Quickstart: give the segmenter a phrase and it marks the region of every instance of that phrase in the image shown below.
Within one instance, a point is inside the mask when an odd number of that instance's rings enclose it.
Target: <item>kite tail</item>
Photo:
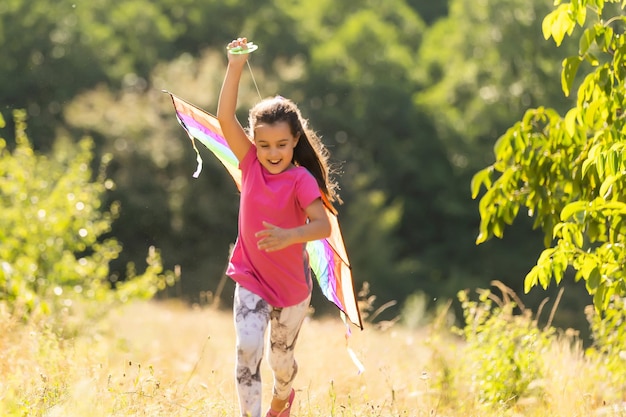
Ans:
[[[345,313],[341,312],[341,317],[346,327],[346,332],[345,336],[346,342],[346,349],[351,359],[358,370],[358,376],[366,371],[364,366],[350,346],[349,341],[350,337],[352,333],[351,331],[350,324],[347,319]]]

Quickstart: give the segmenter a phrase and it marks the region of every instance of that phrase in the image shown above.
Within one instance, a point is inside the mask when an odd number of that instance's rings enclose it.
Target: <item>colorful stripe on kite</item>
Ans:
[[[350,321],[362,329],[363,325],[354,291],[350,267],[335,209],[325,200],[325,206],[331,225],[331,234],[328,238],[312,242],[308,242],[306,247],[311,268],[325,297],[339,308],[347,317]],[[202,170],[202,159],[196,146],[194,139],[198,140],[218,158],[229,172],[239,189],[241,189],[241,173],[238,167],[238,161],[228,145],[223,135],[218,121],[215,117],[167,91],[163,91],[171,96],[177,119],[190,138],[197,155],[198,168],[193,176],[197,178]]]
[[[172,98],[176,112],[177,119],[189,136],[197,153],[198,168],[193,174],[194,178],[198,177],[202,169],[202,160],[198,150],[195,145],[194,139],[198,140],[214,154],[222,163],[233,178],[239,188],[241,181],[241,173],[238,167],[238,162],[235,156],[229,147],[221,131],[220,125],[216,118],[203,111],[195,106],[188,103],[181,99],[170,94]]]

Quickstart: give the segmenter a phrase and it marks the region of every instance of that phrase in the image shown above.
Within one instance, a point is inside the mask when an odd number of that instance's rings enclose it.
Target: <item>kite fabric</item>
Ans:
[[[336,211],[322,193],[325,208],[331,224],[331,234],[328,238],[307,243],[306,248],[308,253],[311,268],[325,297],[337,306],[350,322],[363,329],[363,325],[352,282],[351,270],[339,225]],[[241,173],[238,167],[238,160],[230,149],[224,137],[218,119],[207,112],[169,92],[164,90],[171,97],[179,124],[183,127],[191,140],[197,156],[198,167],[193,176],[197,178],[202,170],[202,160],[199,152],[195,144],[195,138],[199,141],[213,153],[225,167],[232,177],[239,189],[241,189]]]

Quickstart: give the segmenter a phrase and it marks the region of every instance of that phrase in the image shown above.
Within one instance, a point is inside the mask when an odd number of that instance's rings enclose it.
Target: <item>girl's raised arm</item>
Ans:
[[[219,121],[226,140],[231,149],[239,161],[243,159],[252,144],[241,125],[236,117],[237,100],[240,81],[244,66],[247,60],[248,54],[232,54],[228,53],[228,65],[224,81],[223,82],[218,104],[217,117]],[[228,45],[229,48],[247,45],[247,38],[239,38]]]

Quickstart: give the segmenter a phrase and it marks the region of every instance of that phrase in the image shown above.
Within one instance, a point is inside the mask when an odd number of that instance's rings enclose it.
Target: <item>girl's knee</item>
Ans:
[[[237,342],[236,348],[237,350],[237,354],[239,358],[252,358],[261,357],[263,352],[263,344],[254,338],[240,338]]]
[[[285,379],[292,379],[298,371],[298,366],[293,356],[270,355],[268,359],[268,363],[274,374],[279,376]]]
[[[264,330],[262,326],[243,326],[237,330],[237,339],[236,343],[237,351],[239,356],[261,356],[264,348]]]

